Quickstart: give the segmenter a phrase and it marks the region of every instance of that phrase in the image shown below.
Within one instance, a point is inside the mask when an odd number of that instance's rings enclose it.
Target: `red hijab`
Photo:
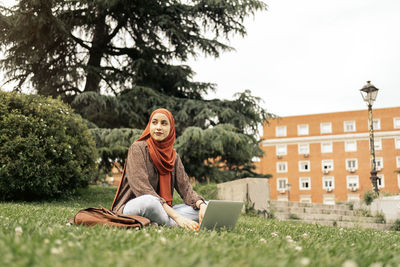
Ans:
[[[176,151],[173,147],[175,140],[175,132],[174,119],[172,113],[166,109],[160,108],[161,109],[154,110],[151,115],[148,123],[144,131],[141,136],[137,141],[145,140],[147,144],[149,151],[150,156],[159,174],[159,195],[166,200],[168,205],[172,205],[171,178],[171,173],[174,167],[176,155]],[[161,141],[157,141],[152,138],[150,134],[150,124],[155,113],[160,113],[166,115],[169,120],[170,126],[170,130],[169,134],[165,139]]]

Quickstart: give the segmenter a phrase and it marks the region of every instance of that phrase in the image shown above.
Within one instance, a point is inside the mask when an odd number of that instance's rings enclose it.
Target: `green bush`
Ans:
[[[366,205],[370,205],[374,200],[375,199],[377,198],[377,194],[374,192],[370,191],[366,191],[364,194],[363,199],[366,204]]]
[[[397,219],[393,224],[391,227],[391,230],[396,231],[400,231],[400,219]]]
[[[86,186],[93,177],[95,170],[96,151],[94,141],[88,129],[79,115],[74,114],[71,108],[67,106],[60,101],[36,95],[27,95],[0,91],[0,200],[32,200],[56,197],[73,192],[77,188]]]
[[[213,183],[204,183],[200,184],[196,184],[193,188],[196,192],[207,200],[214,200],[218,199],[218,191],[217,184]]]

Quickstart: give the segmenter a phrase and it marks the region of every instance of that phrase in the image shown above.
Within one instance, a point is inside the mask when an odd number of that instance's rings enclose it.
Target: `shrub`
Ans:
[[[205,183],[201,184],[196,184],[193,188],[196,192],[207,200],[214,200],[218,199],[218,191],[217,184],[213,183]]]
[[[396,231],[400,231],[400,219],[396,219],[392,226],[391,225],[391,230]]]
[[[366,205],[370,205],[374,200],[375,199],[377,198],[377,194],[371,191],[368,191],[364,193],[363,200],[366,204]]]
[[[95,144],[89,131],[79,115],[74,114],[70,107],[57,100],[36,95],[27,95],[15,93],[0,92],[0,200],[31,200],[55,197],[73,192],[77,188],[86,186],[95,172],[95,163],[96,155]]]

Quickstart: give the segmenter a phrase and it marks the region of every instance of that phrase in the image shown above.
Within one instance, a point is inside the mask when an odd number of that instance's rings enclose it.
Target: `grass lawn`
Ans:
[[[179,266],[375,266],[400,266],[400,232],[353,229],[346,229],[305,224],[297,222],[285,222],[246,215],[242,215],[234,231],[209,231],[193,232],[174,227],[151,227],[141,230],[129,230],[104,227],[88,227],[68,226],[67,222],[78,210],[87,207],[110,206],[116,189],[112,187],[91,186],[90,188],[83,190],[76,196],[57,201],[28,203],[22,202],[16,203],[0,202],[0,266]]]

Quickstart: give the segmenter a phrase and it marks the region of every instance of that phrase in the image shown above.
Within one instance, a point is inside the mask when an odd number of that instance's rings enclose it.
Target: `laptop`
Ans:
[[[200,230],[205,229],[211,230],[216,229],[224,228],[233,230],[235,226],[242,209],[244,203],[241,201],[216,200],[215,200],[209,200],[207,208],[201,224],[200,225]]]

